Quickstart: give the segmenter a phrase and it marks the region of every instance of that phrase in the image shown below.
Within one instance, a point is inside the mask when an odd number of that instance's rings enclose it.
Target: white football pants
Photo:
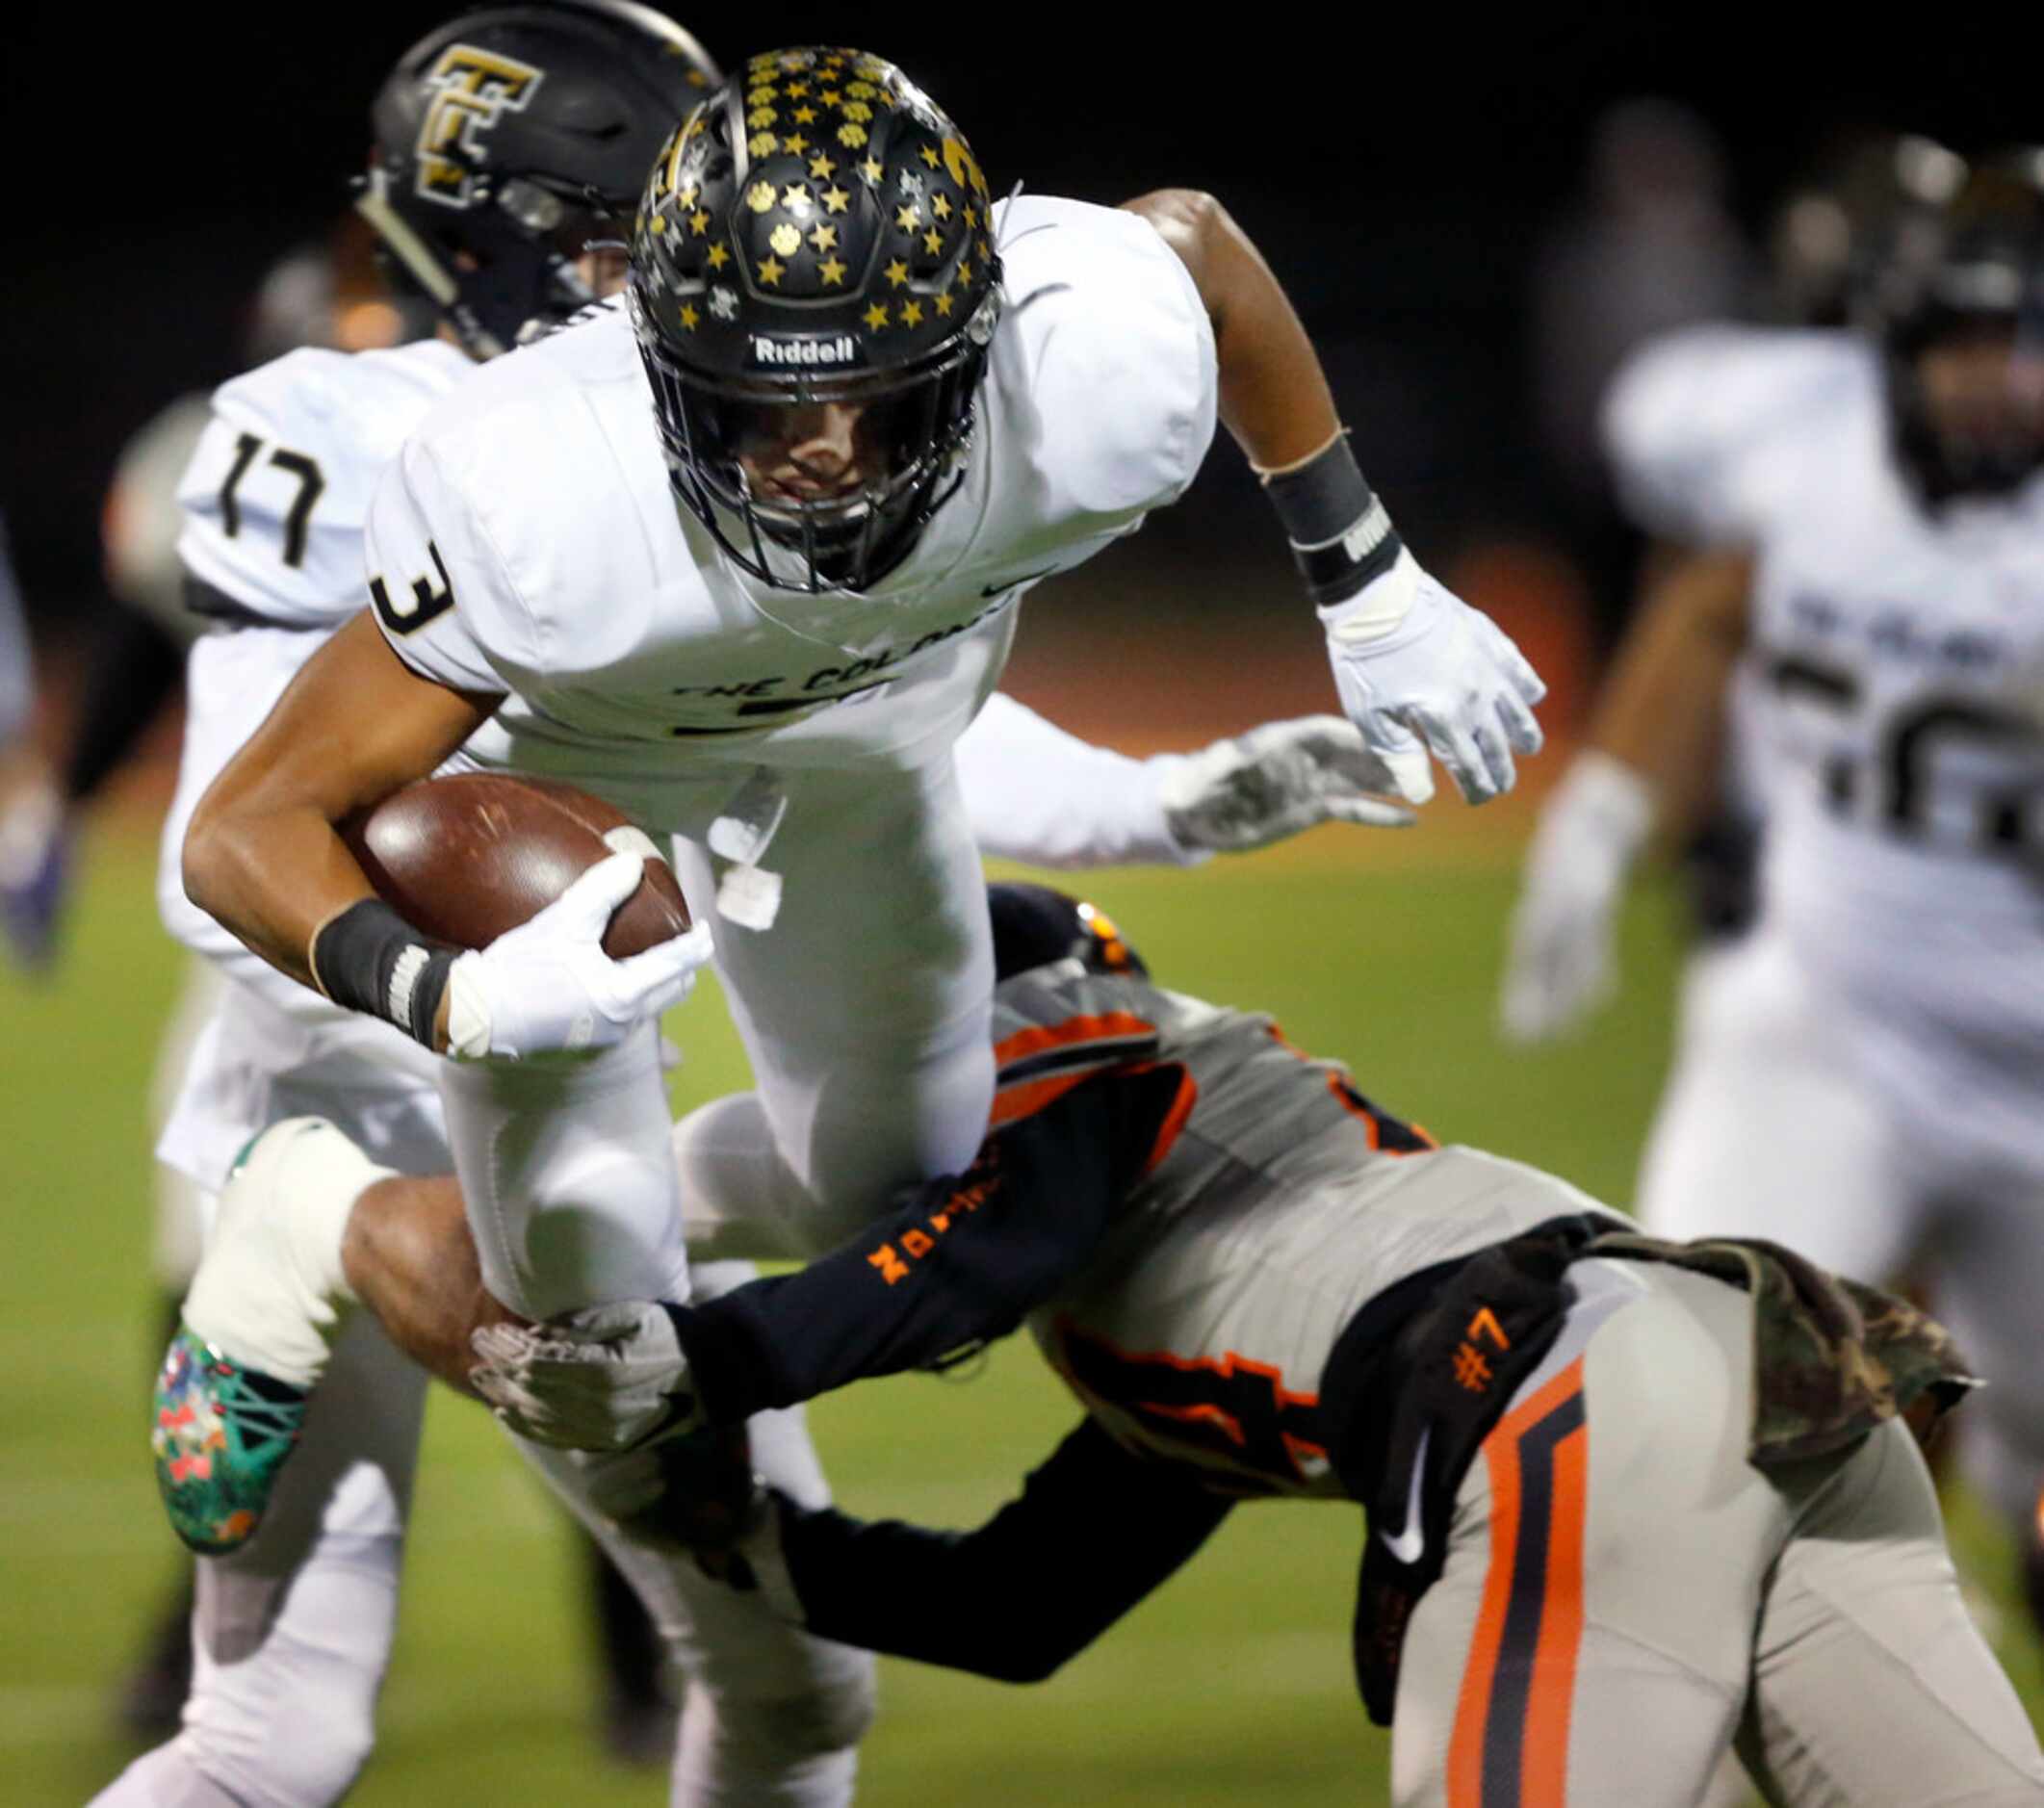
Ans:
[[[2035,1355],[2036,1302],[2044,1298],[2044,1129],[2032,1164],[2006,1147],[1980,1147],[1929,1107],[1934,1076],[1916,1088],[1865,1059],[1874,1029],[1850,1001],[1828,994],[1765,925],[1736,945],[1698,957],[1686,983],[1676,1059],[1644,1152],[1636,1207],[1647,1229],[1676,1240],[1714,1234],[1764,1236],[1793,1247],[1828,1269],[1877,1283],[1921,1276],[1930,1283],[1932,1311],[1952,1329],[1971,1362],[1989,1382],[1957,1421],[1968,1474],[2026,1536],[2044,1482],[2044,1367]]]
[[[1444,1570],[1413,1613],[1404,1647],[1393,1723],[1393,1799],[1400,1808],[1695,1808],[1731,1739],[1772,1800],[1803,1808],[2034,1808],[2044,1801],[2044,1760],[2016,1693],[1971,1622],[1956,1587],[1928,1474],[1904,1426],[1890,1420],[1846,1455],[1767,1477],[1745,1459],[1751,1414],[1751,1306],[1743,1292],[1708,1278],[1651,1264],[1590,1260],[1569,1270],[1580,1295],[1562,1334],[1484,1444],[1459,1492]]]

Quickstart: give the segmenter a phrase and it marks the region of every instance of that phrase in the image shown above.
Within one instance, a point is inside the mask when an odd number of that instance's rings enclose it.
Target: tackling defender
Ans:
[[[1690,1803],[1734,1738],[1775,1801],[1877,1808],[2044,1802],[2044,1753],[1956,1596],[1929,1479],[1901,1414],[1928,1419],[1966,1385],[1948,1339],[1905,1304],[1827,1276],[1774,1244],[1658,1244],[1551,1175],[1431,1139],[1362,1097],[1344,1069],[1299,1055],[1268,1021],[1156,988],[1127,940],[1097,911],[1037,887],[995,886],[996,1126],[969,1173],[906,1192],[857,1239],[801,1271],[693,1304],[622,1304],[531,1327],[487,1297],[454,1181],[396,1176],[366,1165],[330,1125],[301,1120],[268,1132],[231,1184],[202,1285],[269,1286],[308,1346],[350,1291],[450,1381],[474,1383],[511,1424],[644,1485],[617,1507],[654,1537],[676,1524],[651,1485],[660,1451],[864,1376],[932,1364],[1027,1321],[1087,1414],[1005,1510],[976,1532],[937,1534],[763,1495],[736,1542],[704,1555],[741,1590],[815,1633],[1016,1682],[1047,1676],[1184,1563],[1245,1494],[1356,1500],[1369,1515],[1354,1651],[1366,1706],[1391,1732],[1398,1803]]]

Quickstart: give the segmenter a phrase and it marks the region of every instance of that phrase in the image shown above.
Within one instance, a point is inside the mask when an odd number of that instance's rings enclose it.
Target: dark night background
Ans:
[[[783,6],[681,15],[726,64],[776,43],[850,39],[897,60],[963,124],[994,182],[1107,201],[1167,183],[1211,188],[1263,246],[1323,347],[1365,460],[1418,541],[1539,513],[1542,499],[1527,420],[1526,297],[1536,251],[1579,193],[1595,118],[1615,99],[1653,93],[1688,103],[1722,141],[1731,212],[1757,236],[1772,199],[1843,126],[1890,122],[1974,146],[2037,132],[2031,85],[2014,79],[2020,50],[1999,30],[1940,31],[1923,12],[1907,39],[1847,12],[1822,35],[1786,8],[1770,14],[1532,10],[1500,15],[1459,8],[1226,10],[979,7],[888,10]],[[98,495],[121,440],[171,396],[234,374],[242,301],[270,259],[323,230],[362,157],[368,97],[403,45],[444,15],[439,6],[366,4],[346,8],[221,6],[132,12],[36,4],[11,33],[4,83],[10,227],[0,379],[8,422],[0,493],[40,637],[60,637],[94,611]],[[1158,529],[1167,545],[1233,519],[1250,491],[1236,459],[1202,481],[1213,505]]]

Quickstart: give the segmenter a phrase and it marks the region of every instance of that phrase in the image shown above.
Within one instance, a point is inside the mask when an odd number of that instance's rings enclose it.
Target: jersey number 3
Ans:
[[[436,545],[428,540],[427,549],[439,578],[440,589],[435,590],[429,578],[421,576],[411,581],[409,598],[394,600],[381,575],[371,578],[369,585],[375,610],[387,631],[400,636],[415,633],[453,607],[452,584]]]

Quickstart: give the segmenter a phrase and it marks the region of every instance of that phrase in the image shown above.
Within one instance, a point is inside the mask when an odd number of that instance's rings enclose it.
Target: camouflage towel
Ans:
[[[1668,1262],[1746,1289],[1754,1299],[1754,1411],[1747,1457],[1762,1470],[1802,1461],[1841,1451],[1889,1418],[1909,1411],[1919,1433],[1979,1383],[1942,1326],[1904,1300],[1861,1282],[1832,1275],[1785,1247],[1761,1239],[1710,1239],[1679,1244],[1628,1232],[1608,1232],[1591,1240],[1577,1256]]]

